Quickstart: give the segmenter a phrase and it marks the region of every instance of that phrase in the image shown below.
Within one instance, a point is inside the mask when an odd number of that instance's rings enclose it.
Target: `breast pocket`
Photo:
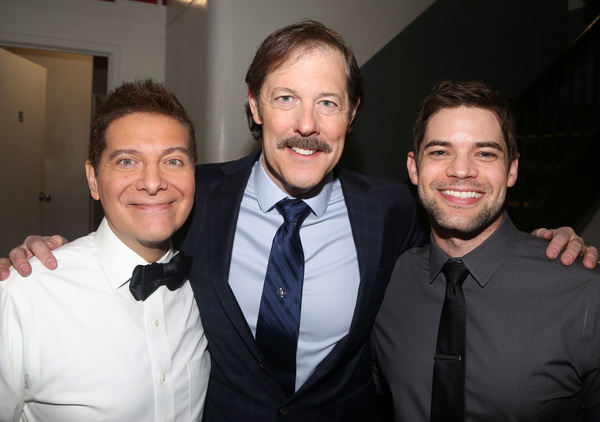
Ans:
[[[189,400],[189,412],[191,421],[200,421],[202,417],[210,372],[210,357],[208,351],[205,351],[201,356],[189,362],[187,366],[188,370],[189,388],[190,399]]]

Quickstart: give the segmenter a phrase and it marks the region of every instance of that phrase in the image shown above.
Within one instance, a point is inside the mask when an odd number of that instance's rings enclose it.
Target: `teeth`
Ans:
[[[445,190],[441,192],[443,193],[443,194],[452,196],[458,198],[464,199],[469,198],[478,198],[484,195],[482,193],[474,192],[468,192],[448,190]]]
[[[308,150],[297,147],[291,147],[292,150],[297,153],[306,156],[314,154],[317,151],[315,150]]]

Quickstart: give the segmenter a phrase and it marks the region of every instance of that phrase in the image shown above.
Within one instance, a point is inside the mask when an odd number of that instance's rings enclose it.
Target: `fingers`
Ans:
[[[26,238],[23,245],[18,246],[10,251],[8,259],[4,258],[0,259],[0,281],[8,278],[10,263],[20,275],[25,277],[31,274],[32,268],[28,259],[34,256],[46,267],[51,270],[57,269],[58,264],[54,256],[51,251],[68,242],[66,239],[58,235],[50,236],[41,236],[33,235]]]
[[[553,236],[547,251],[547,256],[554,255],[554,258],[559,255],[560,251],[564,249],[560,258],[561,262],[565,265],[571,265],[583,250],[584,246],[585,246],[582,238],[576,235],[574,230],[569,227],[562,227],[553,230]]]
[[[10,262],[8,258],[0,258],[0,281],[6,280],[8,277],[10,273],[9,269],[10,265]]]
[[[560,252],[563,251],[560,257],[561,263],[567,266],[573,264],[579,255],[583,255],[583,265],[587,268],[593,269],[598,263],[598,249],[593,246],[586,246],[583,239],[577,235],[573,229],[569,227],[561,227],[557,229],[550,230],[543,228],[537,229],[531,233],[541,238],[550,239],[550,243],[547,248],[546,253],[549,259],[554,259],[559,256]]]
[[[27,237],[24,242],[23,246],[30,250],[33,254],[29,256],[35,256],[39,258],[37,251],[46,253],[55,249],[67,243],[68,243],[67,239],[59,235],[47,236],[41,236],[33,235]]]
[[[597,248],[593,246],[586,246],[585,248],[584,246],[583,257],[584,255],[583,261],[583,265],[587,268],[591,269],[595,268],[598,263],[598,258],[599,254]]]
[[[13,249],[9,253],[9,259],[13,266],[21,276],[25,277],[31,274],[31,266],[28,261],[29,256],[30,257],[28,249],[22,245]]]
[[[553,231],[549,229],[544,228],[540,228],[535,230],[531,233],[531,234],[540,238],[545,238],[543,239],[550,240],[553,236]]]
[[[65,239],[57,235],[52,236],[29,236],[25,239],[24,246],[28,251],[28,257],[34,256],[48,269],[52,270],[57,268],[58,264],[54,256],[50,251],[53,250],[67,242]],[[14,267],[21,273],[18,269],[17,265]],[[20,254],[17,257],[22,258]]]
[[[569,240],[560,258],[561,263],[567,266],[571,265],[577,258],[582,252],[585,246],[581,238],[574,238]]]

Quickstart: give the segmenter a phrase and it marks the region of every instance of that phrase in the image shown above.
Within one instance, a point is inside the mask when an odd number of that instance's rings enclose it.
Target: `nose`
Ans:
[[[448,166],[446,172],[447,176],[456,178],[461,179],[471,178],[477,176],[477,168],[475,164],[469,157],[463,154],[457,154]]]
[[[159,165],[146,165],[141,171],[140,176],[136,184],[136,188],[139,190],[145,190],[150,195],[156,195],[159,191],[167,189],[167,181]]]
[[[311,104],[301,104],[301,107],[298,108],[298,112],[295,130],[296,133],[303,137],[314,136],[319,135],[320,132],[317,113],[315,107]]]

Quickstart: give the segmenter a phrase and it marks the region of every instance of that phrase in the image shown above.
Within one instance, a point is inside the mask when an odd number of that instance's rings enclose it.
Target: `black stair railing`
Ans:
[[[599,157],[600,140],[598,135],[600,124],[600,16],[594,21],[555,64],[538,78],[515,102],[515,110],[517,118],[518,146],[521,155],[518,182],[508,193],[507,208],[512,218],[522,230],[530,230],[536,227],[566,225],[576,226],[595,205],[600,191],[600,162],[590,162],[590,154]]]

